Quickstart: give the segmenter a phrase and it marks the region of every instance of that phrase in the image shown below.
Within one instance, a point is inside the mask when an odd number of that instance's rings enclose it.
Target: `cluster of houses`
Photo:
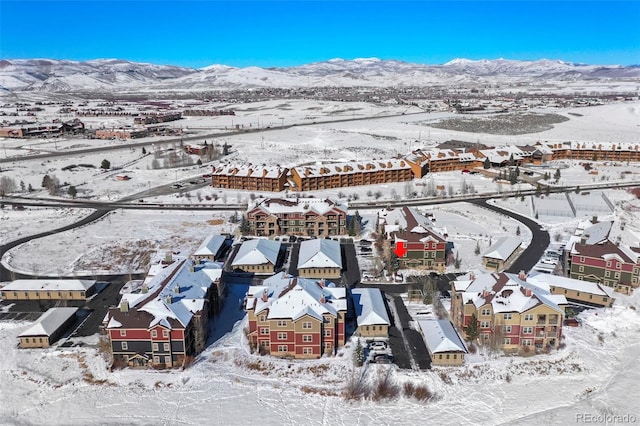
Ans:
[[[558,143],[539,142],[533,145],[489,147],[484,145],[459,141],[448,141],[433,148],[416,150],[401,158],[333,163],[288,167],[250,164],[222,164],[214,168],[212,174],[212,187],[219,188],[278,192],[287,189],[298,191],[318,190],[345,187],[408,181],[421,178],[428,173],[470,169],[483,166],[488,162],[491,167],[500,167],[512,164],[540,164],[547,161],[559,159],[574,159],[592,161],[640,161],[640,144],[592,143],[564,142]]]
[[[253,352],[272,356],[303,359],[334,355],[345,345],[351,334],[367,340],[388,338],[392,323],[383,294],[376,288],[350,288],[342,281],[346,263],[344,245],[328,237],[346,234],[346,206],[325,198],[263,199],[246,211],[252,239],[244,237],[235,244],[230,236],[210,235],[190,257],[171,252],[155,257],[145,278],[136,284],[126,285],[118,304],[109,308],[102,324],[110,344],[115,366],[170,368],[186,366],[207,346],[210,317],[220,312],[231,277],[252,278],[242,304],[248,318],[247,338]],[[614,290],[628,294],[638,283],[640,250],[621,245],[617,236],[625,227],[594,220],[567,244],[564,257],[568,277],[537,272],[514,274],[502,272],[519,254],[521,242],[515,237],[501,238],[483,254],[483,273],[469,273],[452,280],[450,319],[417,320],[433,365],[461,365],[469,351],[464,341],[475,340],[507,352],[525,354],[559,348],[567,306],[611,307],[614,301]],[[452,248],[447,241],[447,229],[435,227],[431,217],[412,208],[383,209],[378,218],[378,230],[391,242],[404,248],[398,257],[400,267],[444,271]],[[4,300],[43,300],[68,304],[84,302],[96,294],[96,282],[87,280],[43,280],[15,280],[2,288],[0,295]],[[48,347],[78,320],[78,307],[57,307],[49,310],[32,326],[19,335],[19,347]],[[294,249],[276,237],[282,235],[302,237]]]

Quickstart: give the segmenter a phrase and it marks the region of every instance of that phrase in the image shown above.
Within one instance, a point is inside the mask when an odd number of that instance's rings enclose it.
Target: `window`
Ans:
[[[126,336],[126,330],[120,330],[120,336],[122,337]]]
[[[512,318],[512,314],[510,313],[505,313],[507,314],[503,314],[503,319],[506,320],[511,320]]]
[[[121,349],[126,351],[127,349],[128,351],[128,343],[126,342],[121,342]]]
[[[264,328],[260,328],[260,334],[263,335],[268,335],[269,333],[269,328],[263,327]]]
[[[153,343],[152,345],[152,349],[154,352],[159,350],[158,343]]]
[[[312,348],[310,347],[303,347],[302,353],[306,355],[309,354],[313,354]]]
[[[263,347],[268,347],[270,346],[270,342],[268,340],[264,340],[260,342],[260,346]]]
[[[288,347],[285,345],[279,345],[278,348],[278,352],[286,352],[288,351]]]
[[[303,337],[302,341],[305,342],[312,342],[312,335],[305,335],[301,336]]]
[[[128,362],[129,360],[129,356],[127,355],[123,355],[123,358],[124,362]]]
[[[325,351],[332,348],[332,343],[328,342],[325,342],[324,345]]]
[[[262,322],[266,321],[266,315],[262,315],[259,317],[259,321]]]
[[[611,261],[607,261],[606,264],[607,267],[611,267]]]
[[[43,338],[39,338],[39,343],[43,343]]]
[[[453,357],[454,360],[458,359],[457,358],[457,354],[454,354]]]
[[[608,298],[607,297],[603,297],[603,302],[608,302]]]
[[[450,358],[450,354],[446,354],[446,359],[449,360]]]
[[[580,259],[581,264],[583,262],[585,262],[585,257],[581,256]]]
[[[159,364],[160,362],[160,357],[158,356],[154,356],[153,359],[155,364]]]
[[[442,354],[439,354],[439,359],[442,360]]]
[[[615,272],[614,277],[614,278],[619,279],[620,277],[620,272]]]
[[[532,334],[533,332],[533,327],[529,326],[525,326],[527,327],[523,327],[522,332],[524,334]]]
[[[163,346],[165,352],[169,352],[170,350],[170,344],[168,343],[164,343]]]
[[[331,329],[325,329],[323,334],[324,334],[325,337],[330,337],[331,335]]]
[[[580,271],[578,272],[584,272],[584,266],[579,266],[578,270]]]
[[[287,321],[285,320],[278,320],[277,322],[277,326],[280,327],[286,327],[287,325]]]
[[[523,339],[522,341],[522,345],[525,346],[531,346],[531,340],[529,339]]]
[[[279,332],[277,335],[277,339],[280,340],[286,340],[287,338],[287,333],[285,332]]]
[[[512,331],[512,326],[508,325],[509,326],[504,326],[503,328],[503,332],[506,333],[511,333]]]
[[[610,271],[606,270],[608,271],[605,271],[605,277],[608,277],[606,278],[610,277]]]
[[[169,331],[164,329],[163,330],[162,332],[163,338],[168,338],[169,336]]]
[[[490,321],[481,321],[480,326],[482,328],[490,328]]]
[[[483,316],[487,316],[491,314],[491,310],[489,309],[482,309],[481,314]]]
[[[310,322],[303,322],[302,324],[302,328],[305,329],[311,329],[312,327],[312,323]]]
[[[157,330],[153,329],[155,330],[152,330],[151,334],[152,338],[157,338]]]
[[[505,338],[503,342],[504,345],[510,345],[511,343],[511,339],[509,338]]]

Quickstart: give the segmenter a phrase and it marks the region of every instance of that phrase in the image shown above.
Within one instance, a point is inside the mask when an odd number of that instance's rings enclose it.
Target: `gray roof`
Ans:
[[[18,279],[4,286],[0,290],[7,291],[86,291],[95,285],[95,281],[91,280],[71,279]]]
[[[327,239],[314,239],[303,241],[300,245],[298,264],[298,269],[307,268],[342,268],[342,260],[340,247],[340,243],[336,241]]]
[[[518,238],[512,237],[501,237],[496,243],[491,246],[485,254],[483,254],[483,257],[492,258],[502,260],[507,260],[513,253],[517,249],[521,246],[522,242]]]
[[[417,321],[424,336],[427,345],[431,353],[458,352],[468,353],[466,346],[449,320],[422,320],[424,321]]]
[[[78,311],[78,308],[72,307],[61,307],[57,308],[52,308],[48,310],[30,327],[17,337],[46,336],[48,337],[56,331],[70,318]]]
[[[234,259],[232,266],[241,265],[258,265],[270,263],[276,265],[281,244],[280,242],[263,239],[254,239],[243,242]]]
[[[354,305],[357,317],[357,322],[358,326],[367,325],[390,325],[390,321],[387,313],[385,304],[380,290],[375,288],[358,288],[352,290]]]
[[[215,256],[219,251],[222,246],[226,240],[225,236],[213,234],[207,237],[200,246],[192,255],[202,255],[207,256],[211,255]]]

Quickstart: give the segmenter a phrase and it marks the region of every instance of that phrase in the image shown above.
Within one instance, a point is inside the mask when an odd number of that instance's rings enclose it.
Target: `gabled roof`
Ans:
[[[266,198],[255,206],[249,206],[248,211],[260,210],[266,213],[275,215],[287,213],[315,213],[319,215],[323,215],[331,211],[337,211],[346,214],[348,209],[341,202],[323,198]]]
[[[353,298],[354,306],[357,317],[357,322],[358,326],[369,325],[391,325],[389,319],[384,301],[380,290],[375,288],[356,288],[351,291]]]
[[[400,209],[395,209],[384,213],[383,220],[388,224],[392,220],[398,221],[399,225],[395,226],[385,226],[385,232],[394,232],[396,240],[412,242],[425,242],[431,240],[438,242],[445,242],[445,238],[438,232],[434,229],[430,219],[427,218],[415,209],[410,207],[403,207]],[[399,227],[405,229],[401,232],[396,231]]]
[[[552,295],[549,291],[520,279],[515,274],[505,273],[494,273],[492,274],[482,274],[470,280],[463,280],[454,282],[455,291],[461,293],[464,304],[471,303],[477,308],[490,304],[494,313],[505,313],[512,312],[523,313],[542,304],[559,312],[563,312],[561,305],[567,304],[566,298],[561,295]]]
[[[605,259],[613,255],[617,256],[620,261],[626,263],[635,263],[635,259],[632,259],[628,253],[624,251],[609,240],[608,240],[600,244],[592,244],[594,245],[575,243],[570,254],[574,255]]]
[[[548,292],[550,292],[550,287],[554,287],[559,288],[578,291],[595,295],[613,298],[614,294],[613,288],[589,281],[573,279],[571,278],[542,273],[533,272],[527,278],[527,282]]]
[[[496,243],[491,246],[483,256],[483,257],[497,259],[502,260],[506,260],[521,246],[522,242],[518,238],[512,237],[501,237]]]
[[[433,320],[423,320],[418,322],[426,343],[431,353],[459,352],[468,353],[466,346],[449,320]]]
[[[221,248],[224,244],[227,238],[221,235],[212,234],[206,238],[197,250],[192,254],[195,255],[206,256],[217,255]]]
[[[162,264],[160,269],[154,268],[154,276],[144,284],[143,289],[140,293],[128,293],[123,295],[120,304],[125,303],[128,307],[126,312],[121,311],[120,306],[110,309],[104,320],[108,320],[107,329],[116,328],[152,328],[156,326],[161,326],[170,329],[187,327],[194,316],[205,309],[210,287],[220,278],[222,270],[222,264],[215,262],[196,263],[189,259],[182,257],[175,257],[170,264]]]
[[[276,265],[281,245],[281,242],[263,239],[252,239],[242,243],[233,261],[232,266],[241,265],[252,265],[271,264]]]
[[[254,309],[255,314],[268,310],[268,319],[291,319],[296,320],[307,315],[322,321],[323,314],[329,314],[336,317],[339,312],[347,311],[346,288],[336,288],[333,283],[322,280],[316,280],[292,277],[281,273],[264,281],[263,286],[251,286],[247,295],[246,309]]]
[[[298,269],[309,268],[342,268],[342,261],[340,243],[336,241],[328,239],[315,239],[303,241],[300,245],[298,264]]]
[[[95,281],[91,280],[71,279],[18,279],[4,286],[0,290],[7,291],[86,291],[95,285]]]
[[[78,308],[72,307],[61,307],[57,308],[53,308],[49,309],[30,327],[17,337],[45,336],[49,337],[57,330],[78,311]]]

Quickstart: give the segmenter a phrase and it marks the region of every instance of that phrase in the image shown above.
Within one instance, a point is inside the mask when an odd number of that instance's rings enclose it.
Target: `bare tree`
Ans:
[[[16,186],[15,181],[11,178],[7,176],[2,176],[0,179],[0,196],[3,196],[16,190]]]

